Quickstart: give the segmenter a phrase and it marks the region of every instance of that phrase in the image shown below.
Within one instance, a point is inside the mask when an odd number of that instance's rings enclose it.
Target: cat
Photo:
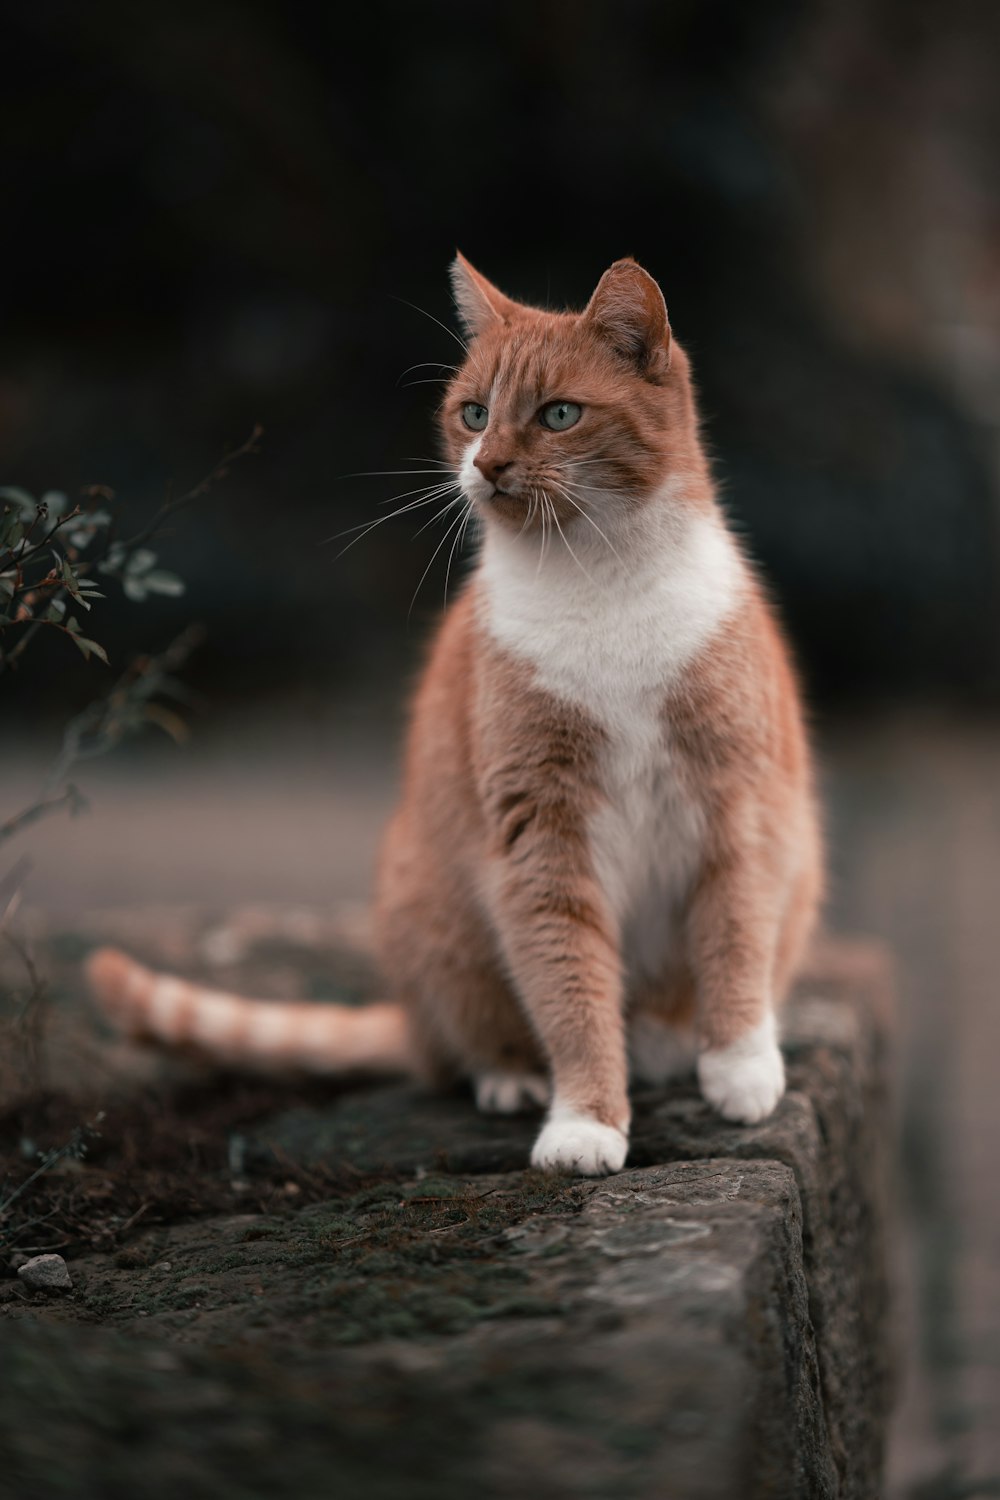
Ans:
[[[507,298],[459,254],[451,269],[455,301],[468,341],[438,414],[444,451],[467,503],[482,520],[482,543],[474,571],[441,622],[412,708],[401,800],[384,839],[375,900],[376,953],[389,1000],[360,1009],[247,1001],[153,974],[114,949],[98,951],[88,963],[93,992],[120,1025],[171,1042],[190,1042],[227,1061],[267,1060],[323,1071],[401,1071],[437,1085],[467,1077],[482,1111],[545,1110],[530,1160],[535,1167],[598,1176],[624,1166],[630,1133],[629,1076],[658,1084],[694,1069],[704,1098],[727,1120],[753,1124],[772,1113],[785,1089],[776,1015],[811,935],[823,889],[821,833],[799,691],[779,624],[717,502],[701,439],[687,356],[673,337],[658,283],[631,258],[611,265],[582,313],[542,311]]]

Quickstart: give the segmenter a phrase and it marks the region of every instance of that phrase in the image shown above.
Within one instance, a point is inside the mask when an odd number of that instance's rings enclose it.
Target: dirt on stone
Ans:
[[[248,914],[220,919],[207,912],[148,916],[139,939],[134,913],[104,915],[90,932],[45,934],[35,945],[51,979],[39,1073],[57,1083],[25,1090],[9,1047],[7,1098],[0,1097],[0,1300],[0,1316],[17,1316],[34,1300],[36,1315],[125,1327],[147,1318],[167,1335],[182,1328],[223,1343],[245,1336],[247,1327],[314,1326],[329,1343],[350,1344],[382,1336],[411,1337],[455,1331],[504,1309],[533,1311],[521,1293],[524,1279],[502,1236],[539,1210],[573,1212],[574,1186],[528,1172],[513,1185],[436,1174],[433,1152],[419,1169],[386,1160],[358,1167],[345,1152],[287,1151],[267,1122],[313,1118],[372,1090],[368,1084],[238,1075],[122,1043],[104,1030],[81,992],[80,957],[94,940],[122,939],[151,963],[169,964],[219,985],[255,993],[293,990],[355,1001],[365,997],[368,971],[363,945],[345,941],[343,920],[312,926],[298,914]],[[56,1308],[43,1306],[15,1277],[23,1255],[62,1254],[71,1266],[75,1291]],[[261,1302],[261,1272],[272,1265],[282,1268]]]
[[[302,912],[220,916],[193,910],[97,915],[79,932],[36,935],[36,953],[50,979],[41,1024],[0,1047],[0,1316],[4,1329],[4,1400],[0,1405],[0,1500],[194,1496],[394,1497],[506,1496],[728,1497],[750,1454],[746,1494],[777,1498],[794,1468],[806,1493],[861,1496],[878,1463],[886,1396],[880,1155],[883,1121],[879,961],[842,944],[787,1017],[789,1093],[774,1117],[756,1127],[727,1126],[708,1110],[693,1079],[637,1095],[631,1167],[606,1183],[525,1171],[535,1120],[479,1116],[468,1093],[432,1098],[404,1083],[356,1084],[236,1075],[124,1043],[102,1027],[82,996],[79,961],[91,943],[117,941],[146,962],[244,993],[358,1002],[372,990],[359,930]],[[73,1287],[33,1292],[16,1274],[23,1255],[64,1255]]]

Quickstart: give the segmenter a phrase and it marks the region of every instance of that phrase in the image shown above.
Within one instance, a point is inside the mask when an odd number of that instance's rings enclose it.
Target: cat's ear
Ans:
[[[583,320],[587,322],[645,377],[654,380],[665,375],[669,367],[671,334],[664,298],[656,281],[631,258],[616,261],[603,275],[583,315]]]
[[[507,321],[519,311],[518,304],[499,291],[458,252],[450,268],[450,274],[455,304],[466,332],[473,338],[493,325]]]

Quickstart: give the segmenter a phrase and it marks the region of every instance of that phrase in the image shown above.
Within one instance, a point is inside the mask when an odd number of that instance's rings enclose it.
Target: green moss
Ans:
[[[190,1307],[209,1298],[211,1290],[204,1284],[189,1284],[178,1287],[173,1287],[167,1299],[168,1305],[180,1309]]]
[[[255,1222],[213,1247],[201,1230],[195,1245],[159,1246],[158,1256],[174,1263],[174,1270],[142,1269],[141,1254],[132,1273],[116,1272],[109,1283],[95,1287],[86,1302],[91,1315],[126,1324],[141,1314],[198,1328],[202,1312],[211,1312],[213,1330],[227,1310],[239,1338],[244,1327],[300,1330],[300,1337],[316,1347],[452,1335],[488,1319],[550,1315],[554,1306],[528,1288],[533,1275],[507,1231],[542,1212],[549,1218],[575,1214],[583,1198],[579,1184],[528,1172],[494,1186],[436,1173],[415,1181],[371,1183],[355,1193]],[[549,1252],[563,1253],[558,1243]]]
[[[243,1242],[249,1242],[272,1239],[278,1236],[280,1232],[279,1227],[274,1224],[263,1223],[251,1225],[244,1230],[241,1237]]]

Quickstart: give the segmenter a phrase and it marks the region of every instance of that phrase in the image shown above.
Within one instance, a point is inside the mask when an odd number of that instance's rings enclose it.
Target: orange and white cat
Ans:
[[[620,1170],[629,1151],[629,1075],[659,1083],[695,1066],[703,1096],[729,1121],[757,1122],[772,1112],[785,1089],[776,1015],[812,929],[822,886],[821,841],[798,691],[779,626],[716,501],[700,438],[687,358],[672,337],[658,284],[631,259],[612,265],[582,313],[539,311],[506,298],[459,255],[452,270],[457,306],[470,340],[439,413],[445,452],[484,527],[477,567],[441,624],[412,710],[401,802],[386,835],[376,894],[377,957],[390,1000],[361,1009],[242,1000],[151,973],[114,950],[95,953],[88,966],[95,994],[123,1026],[167,1041],[193,1043],[229,1061],[271,1060],[321,1071],[403,1071],[437,1083],[467,1076],[484,1111],[546,1107],[532,1164],[592,1175]]]

